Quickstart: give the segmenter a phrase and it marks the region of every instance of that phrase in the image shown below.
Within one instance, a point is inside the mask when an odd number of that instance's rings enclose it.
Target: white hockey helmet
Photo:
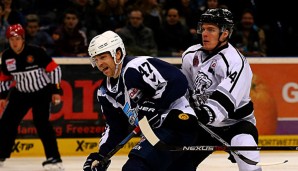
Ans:
[[[115,64],[120,64],[122,63],[124,58],[126,55],[126,53],[123,41],[122,40],[119,35],[112,31],[107,31],[103,33],[94,37],[91,41],[88,48],[88,53],[89,51],[91,65],[94,67],[96,66],[96,62],[95,62],[93,57],[100,54],[107,52],[110,52],[111,55],[114,59]],[[120,48],[122,52],[122,57],[121,61],[117,63],[116,60],[116,50]]]

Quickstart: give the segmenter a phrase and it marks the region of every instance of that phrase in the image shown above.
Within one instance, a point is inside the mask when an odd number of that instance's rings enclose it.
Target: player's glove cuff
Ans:
[[[106,171],[109,166],[111,162],[111,160],[110,159],[106,161],[104,161],[104,156],[103,156],[97,152],[93,153],[89,154],[89,155],[86,160],[86,162],[85,162],[83,167],[83,171]]]
[[[156,106],[154,102],[149,100],[145,100],[137,104],[138,112],[138,118],[139,120],[145,116],[148,118],[149,122],[150,125],[154,127],[158,126],[160,122],[159,115],[158,117]]]
[[[205,105],[201,105],[201,107],[199,108],[194,108],[194,110],[197,116],[199,121],[204,124],[207,125],[205,124],[209,124],[211,123],[215,120],[215,116],[214,112],[209,106]]]

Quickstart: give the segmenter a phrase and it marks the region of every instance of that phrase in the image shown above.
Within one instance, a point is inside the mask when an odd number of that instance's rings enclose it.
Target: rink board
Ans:
[[[98,138],[58,138],[58,143],[59,149],[62,156],[85,156],[92,152],[98,151]],[[44,156],[44,152],[42,144],[40,139],[17,139],[14,146],[12,156],[18,157],[31,156]],[[259,141],[259,146],[298,146],[298,135],[290,135],[288,136],[260,136]],[[127,143],[116,155],[120,155],[127,154],[133,146],[135,146],[139,140],[138,136]]]

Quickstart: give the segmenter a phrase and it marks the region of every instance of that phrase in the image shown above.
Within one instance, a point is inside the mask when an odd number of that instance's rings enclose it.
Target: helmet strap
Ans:
[[[115,65],[115,70],[113,78],[117,78],[117,74],[119,70],[119,64],[120,66],[119,62],[117,65],[115,62],[116,67]]]
[[[220,32],[219,34],[218,41],[217,45],[210,51],[213,52],[224,42],[226,41],[220,41],[220,37],[221,37],[223,32]]]
[[[112,77],[116,78],[119,70],[119,66],[123,63],[123,59],[124,59],[122,52],[121,55],[121,59],[118,63],[117,61],[117,57],[115,56],[117,56],[117,52],[116,52],[114,57],[115,69],[114,76]]]

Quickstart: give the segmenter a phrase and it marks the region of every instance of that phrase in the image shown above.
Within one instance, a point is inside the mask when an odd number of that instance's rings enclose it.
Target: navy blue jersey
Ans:
[[[107,126],[100,143],[100,152],[104,155],[108,152],[126,136],[129,125],[138,125],[138,117],[136,108],[137,104],[145,98],[155,103],[157,112],[161,117],[165,118],[170,109],[180,109],[189,113],[195,115],[193,111],[189,106],[189,104],[179,99],[184,98],[188,85],[187,80],[183,73],[175,66],[156,58],[146,56],[138,57],[130,57],[126,56],[124,60],[120,76],[116,79],[112,78],[106,78],[102,84],[98,91],[98,98],[102,107],[102,111],[106,118]],[[179,103],[175,103],[175,101],[179,101]],[[161,126],[163,120],[161,118]]]

